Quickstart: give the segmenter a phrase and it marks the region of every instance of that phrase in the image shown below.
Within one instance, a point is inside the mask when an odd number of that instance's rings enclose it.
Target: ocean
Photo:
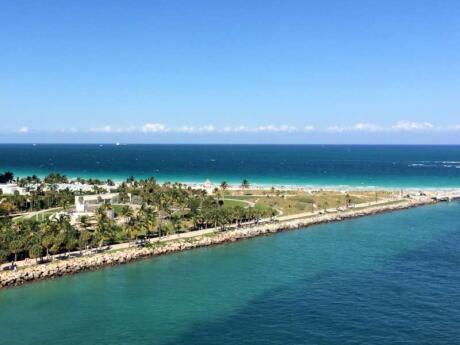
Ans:
[[[301,344],[385,344],[450,345],[460,343],[460,203],[451,202],[311,227],[224,245],[146,259],[127,265],[50,280],[0,291],[0,344],[20,344],[48,345],[109,344],[176,344],[200,345],[213,344],[232,345],[253,344],[268,345]]]
[[[0,171],[11,170],[18,176],[35,174],[43,176],[50,172],[60,172],[72,177],[111,178],[117,180],[122,180],[131,175],[140,178],[153,176],[160,181],[199,183],[209,179],[214,183],[226,182],[236,184],[247,178],[251,184],[336,187],[341,186],[401,188],[445,188],[460,187],[460,146],[397,146],[337,145],[136,145],[94,144],[88,145],[66,144],[0,144]]]

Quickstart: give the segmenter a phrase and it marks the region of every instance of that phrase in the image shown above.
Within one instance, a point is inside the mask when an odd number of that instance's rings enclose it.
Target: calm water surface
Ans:
[[[231,244],[149,259],[128,265],[32,284],[18,288],[0,291],[0,344],[11,344],[269,344],[459,344],[460,334],[460,203],[448,203],[313,227]]]
[[[246,178],[251,182],[259,184],[336,186],[340,185],[394,187],[460,187],[460,146],[369,146],[333,145],[328,146],[312,145],[116,145],[34,145],[29,144],[13,145],[0,145],[0,171],[8,169],[19,175],[44,175],[52,171],[64,173],[72,177],[91,177],[123,179],[131,175],[140,178],[154,176],[161,181],[202,182],[209,177],[212,182],[218,183],[224,180],[233,183],[239,183]]]

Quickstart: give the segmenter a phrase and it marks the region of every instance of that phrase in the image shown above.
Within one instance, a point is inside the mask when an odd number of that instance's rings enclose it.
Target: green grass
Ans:
[[[289,215],[298,213],[309,212],[318,209],[335,208],[341,206],[346,206],[347,202],[346,195],[338,191],[325,190],[315,192],[311,195],[304,192],[294,191],[283,191],[289,196],[278,195],[271,193],[265,196],[253,196],[233,195],[227,197],[234,199],[247,200],[256,203],[257,207],[275,208],[282,211],[284,215]],[[352,204],[358,204],[376,200],[376,191],[350,191],[349,196]],[[378,191],[378,199],[380,200],[384,197],[388,197],[392,192]],[[313,209],[313,204],[316,204],[317,208]]]
[[[36,221],[41,221],[41,220],[49,218],[52,215],[58,212],[62,211],[62,208],[58,208],[60,209],[55,209],[51,211],[45,211],[35,215],[29,218],[25,216],[21,216],[13,219],[15,220],[13,221],[20,221],[26,219],[30,219]]]
[[[255,206],[256,209],[263,211],[267,211],[271,212],[273,209],[273,208],[265,204],[263,204],[257,203]]]
[[[248,205],[248,203],[244,202],[245,201],[231,200],[224,200],[224,207],[236,207],[234,206],[247,207]]]

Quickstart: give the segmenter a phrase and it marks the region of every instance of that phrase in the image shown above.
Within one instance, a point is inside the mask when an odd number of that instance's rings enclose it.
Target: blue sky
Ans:
[[[454,1],[183,1],[17,1],[0,2],[0,142],[121,142],[322,143],[460,143],[460,1]]]

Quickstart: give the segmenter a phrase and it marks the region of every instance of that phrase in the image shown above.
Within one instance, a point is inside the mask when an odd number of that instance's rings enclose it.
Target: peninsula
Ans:
[[[0,216],[0,288],[20,285],[27,282],[55,277],[129,262],[135,259],[235,241],[256,236],[323,223],[403,209],[457,198],[460,194],[457,190],[445,191],[344,190],[326,190],[318,188],[299,188],[253,187],[246,178],[239,186],[232,186],[224,181],[215,186],[209,180],[202,184],[188,185],[180,183],[159,183],[153,178],[137,180],[133,176],[122,182],[103,181],[96,179],[70,179],[58,173],[52,173],[42,179],[32,176],[14,179],[14,173],[6,172],[0,176]]]

